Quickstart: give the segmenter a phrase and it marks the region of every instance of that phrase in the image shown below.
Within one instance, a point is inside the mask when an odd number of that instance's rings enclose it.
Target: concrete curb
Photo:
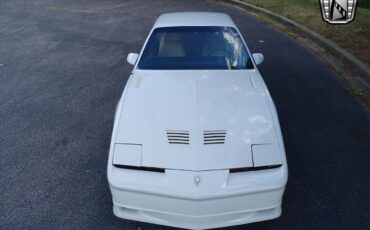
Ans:
[[[364,63],[357,58],[334,43],[327,39],[304,26],[301,25],[296,22],[289,19],[285,17],[265,9],[239,0],[227,0],[227,1],[242,7],[256,12],[260,12],[270,16],[277,20],[279,22],[285,25],[293,28],[302,33],[323,48],[342,62],[351,66],[354,72],[359,75],[362,76],[365,81],[370,85],[370,68]]]

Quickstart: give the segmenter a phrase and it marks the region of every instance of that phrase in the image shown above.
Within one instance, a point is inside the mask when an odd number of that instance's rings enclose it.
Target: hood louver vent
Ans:
[[[212,131],[204,131],[204,144],[224,144],[225,142],[226,130],[216,130]]]
[[[189,131],[185,131],[171,130],[167,130],[167,135],[169,143],[170,144],[189,144]]]

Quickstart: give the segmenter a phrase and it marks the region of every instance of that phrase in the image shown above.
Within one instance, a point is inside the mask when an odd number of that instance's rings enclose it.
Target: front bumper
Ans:
[[[281,203],[287,179],[287,165],[278,168],[258,171],[231,173],[227,170],[203,171],[197,172],[193,171],[167,170],[163,173],[148,172],[117,168],[111,165],[108,170],[108,179],[113,199],[113,210],[115,215],[122,218],[151,223],[191,229],[205,229],[243,224],[277,218],[281,213]],[[201,178],[199,184],[195,184],[195,177]]]

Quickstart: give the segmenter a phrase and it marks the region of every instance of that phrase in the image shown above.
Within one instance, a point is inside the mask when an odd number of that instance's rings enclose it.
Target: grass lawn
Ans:
[[[322,20],[319,0],[244,0],[244,1],[269,10],[284,16],[299,23],[324,36],[348,51],[369,65],[370,65],[370,15],[369,0],[360,0],[365,8],[361,7],[357,7],[355,20],[346,25],[330,25]]]

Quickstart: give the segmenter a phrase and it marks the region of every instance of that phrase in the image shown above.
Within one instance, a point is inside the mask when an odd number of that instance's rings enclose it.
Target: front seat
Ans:
[[[177,33],[166,33],[161,39],[159,48],[158,57],[185,57],[185,53],[183,45],[181,39],[180,35]]]

